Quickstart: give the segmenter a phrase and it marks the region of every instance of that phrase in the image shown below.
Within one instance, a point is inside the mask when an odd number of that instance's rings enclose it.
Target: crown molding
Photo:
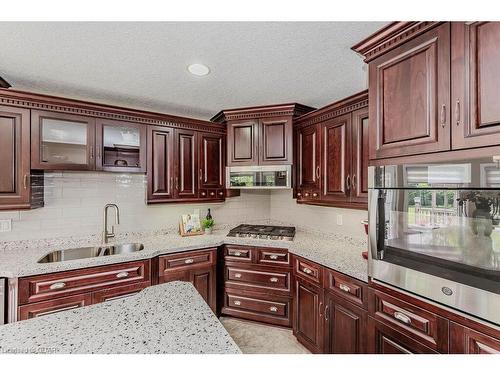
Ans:
[[[294,127],[300,128],[312,125],[332,119],[336,117],[368,106],[368,89],[361,92],[316,110],[308,113],[298,118],[294,122]]]
[[[142,123],[149,125],[164,126],[210,132],[215,133],[225,133],[225,126],[207,121],[160,113],[132,109],[64,98],[9,89],[0,89],[0,104],[42,110],[75,114],[79,115],[123,121]]]
[[[350,48],[364,57],[364,61],[368,62],[383,54],[404,43],[408,40],[417,36],[442,23],[443,22],[429,21],[421,21],[417,22],[394,22],[386,26],[358,43]]]
[[[255,118],[260,118],[282,116],[288,116],[297,117],[316,109],[315,108],[305,105],[297,103],[287,103],[285,104],[281,104],[241,108],[229,109],[221,111],[211,118],[211,121],[219,123],[236,120],[243,120]]]

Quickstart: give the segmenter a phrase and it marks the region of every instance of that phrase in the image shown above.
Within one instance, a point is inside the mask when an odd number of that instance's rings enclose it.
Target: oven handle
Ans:
[[[381,259],[381,251],[383,250],[385,233],[384,235],[385,227],[380,225],[382,217],[385,222],[385,214],[384,198],[380,196],[380,191],[377,189],[370,189],[369,194],[369,242],[369,247],[372,259]]]

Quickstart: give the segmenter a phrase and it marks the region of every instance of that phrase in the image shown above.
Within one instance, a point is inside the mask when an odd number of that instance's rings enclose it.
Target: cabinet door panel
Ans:
[[[175,133],[175,161],[176,169],[174,177],[175,194],[177,198],[192,198],[197,196],[197,184],[198,180],[197,171],[198,161],[196,132],[187,130],[176,130]]]
[[[252,121],[233,123],[229,122],[227,128],[228,150],[228,165],[232,166],[243,165],[258,165],[258,133],[258,120],[252,120]]]
[[[352,177],[351,202],[367,203],[368,193],[368,180],[369,140],[368,115],[368,107],[360,110],[353,112],[352,117],[352,163],[351,169]]]
[[[322,314],[323,298],[322,288],[311,283],[305,282],[297,278],[295,284],[295,296],[294,300],[295,308],[293,326],[293,331],[298,340],[312,352],[319,353],[323,353],[323,342],[324,338],[323,331],[324,327]]]
[[[29,206],[30,198],[29,190],[30,166],[30,114],[29,110],[4,106],[0,106],[0,205],[3,208],[21,208]]]
[[[453,322],[450,322],[450,353],[455,354],[500,354],[500,340],[476,331]]]
[[[498,104],[498,93],[500,86],[500,76],[497,71],[500,63],[500,22],[479,22],[469,23],[457,22],[452,24],[452,70],[453,78],[452,97],[454,101],[453,118],[453,134],[452,144],[454,149],[495,145],[500,144],[500,108]]]
[[[321,199],[327,201],[338,201],[345,202],[349,200],[349,193],[351,186],[352,177],[350,171],[350,146],[349,141],[350,137],[351,115],[344,115],[322,124],[321,123],[322,141],[322,177],[323,179],[321,195]]]
[[[307,189],[312,189],[319,190],[320,160],[320,136],[318,130],[318,126],[311,126],[299,129],[298,134],[298,186],[300,190]]]
[[[373,159],[441,151],[450,149],[450,123],[449,119],[450,103],[450,24],[444,24],[431,30],[374,60],[370,64],[370,117],[372,121],[371,131],[370,158]]]
[[[210,189],[214,188],[219,189],[224,189],[224,141],[222,135],[207,133],[199,133],[199,150],[200,154],[199,161],[199,174],[200,188],[205,189]]]
[[[291,163],[291,152],[292,136],[291,121],[287,118],[276,118],[268,120],[264,119],[260,121],[260,131],[261,135],[260,140],[260,164],[276,164]]]
[[[173,129],[164,127],[149,127],[148,132],[148,160],[147,164],[148,192],[148,201],[168,200],[174,197],[173,186],[173,181],[174,167],[173,160],[174,134]]]
[[[216,312],[216,284],[215,267],[211,267],[213,268],[198,269],[190,271],[190,280],[193,284],[197,290],[214,312]]]

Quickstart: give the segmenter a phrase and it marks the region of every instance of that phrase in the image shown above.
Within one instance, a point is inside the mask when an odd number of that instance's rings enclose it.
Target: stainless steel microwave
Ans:
[[[500,163],[497,158],[493,157],[442,164],[407,164],[369,167],[369,275],[373,281],[387,284],[500,325]]]
[[[226,188],[231,189],[291,189],[291,165],[275,165],[269,166],[248,166],[226,167]]]

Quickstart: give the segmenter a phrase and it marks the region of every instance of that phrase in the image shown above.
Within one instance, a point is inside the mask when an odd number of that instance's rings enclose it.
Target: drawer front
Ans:
[[[268,315],[285,317],[287,313],[287,307],[286,303],[274,301],[265,300],[233,294],[227,293],[227,304],[229,307],[251,311],[259,313],[268,314]]]
[[[124,263],[113,265],[76,270],[24,278],[21,278],[19,282],[19,305],[23,304],[47,300],[84,292],[89,292],[107,287],[132,284],[133,283],[150,281],[150,260]]]
[[[449,324],[448,320],[428,311],[406,302],[395,298],[384,293],[370,289],[370,313],[377,319],[413,338],[423,343],[430,348],[438,351],[444,353],[448,352],[448,346]]]
[[[95,303],[99,303],[114,300],[130,297],[138,293],[145,288],[151,285],[149,281],[147,282],[139,283],[111,288],[108,288],[94,292],[92,302]]]
[[[252,261],[253,248],[244,246],[226,245],[224,251],[224,257],[226,261],[251,263]]]
[[[285,291],[290,291],[290,272],[275,272],[250,269],[245,269],[228,266],[226,268],[226,282],[232,282],[240,284],[247,285],[269,289],[277,289]]]
[[[311,262],[299,257],[294,257],[294,271],[295,275],[302,277],[313,282],[321,284],[322,280],[322,267],[314,262]]]
[[[216,249],[209,249],[201,251],[195,251],[185,252],[171,255],[159,256],[159,275],[160,277],[165,273],[171,271],[177,271],[188,268],[197,267],[203,267],[215,265],[216,261]]]
[[[331,291],[355,304],[365,307],[367,306],[367,284],[332,270],[324,268],[324,288]]]
[[[290,256],[287,250],[285,249],[262,248],[256,249],[257,259],[257,263],[264,265],[282,266],[287,267],[291,266]]]
[[[66,311],[89,305],[92,303],[92,296],[90,292],[85,294],[80,294],[62,298],[20,306],[18,309],[19,320],[24,320],[47,315],[59,312]]]

